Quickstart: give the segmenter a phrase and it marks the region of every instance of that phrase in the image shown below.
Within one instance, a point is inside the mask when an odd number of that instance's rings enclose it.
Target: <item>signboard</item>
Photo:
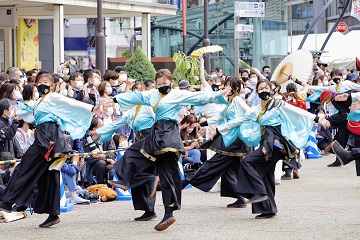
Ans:
[[[349,26],[347,22],[343,20],[344,21],[340,21],[336,28],[337,31],[345,35],[349,32]]]
[[[236,31],[234,35],[235,37],[235,39],[246,39],[250,38],[251,35],[250,32],[244,31]]]
[[[360,0],[352,0],[351,15],[352,16],[356,18],[360,21]]]
[[[0,28],[13,28],[15,27],[14,10],[13,8],[0,8],[0,13],[1,19],[0,24]]]
[[[253,32],[253,25],[251,24],[252,25],[238,24],[236,26],[236,32],[244,31],[249,32]]]
[[[265,3],[263,2],[235,2],[235,7],[234,11],[235,17],[265,17]]]
[[[26,68],[24,69],[30,70],[34,68],[38,68],[39,57],[38,24],[38,20],[34,19],[29,19],[19,18],[19,27],[17,30],[18,38],[17,36],[18,42],[18,63],[17,67],[22,68]]]

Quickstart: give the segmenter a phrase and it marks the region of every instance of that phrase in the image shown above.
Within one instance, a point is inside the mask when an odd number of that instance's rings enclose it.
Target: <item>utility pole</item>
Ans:
[[[96,68],[101,71],[101,75],[105,73],[106,60],[105,45],[106,45],[105,40],[105,36],[103,30],[102,11],[102,0],[97,0],[97,25],[96,44]]]
[[[210,46],[210,41],[208,37],[208,0],[204,0],[204,34],[203,43],[203,47]],[[205,54],[204,57],[204,67],[208,74],[211,70],[210,67],[210,56],[209,54]]]

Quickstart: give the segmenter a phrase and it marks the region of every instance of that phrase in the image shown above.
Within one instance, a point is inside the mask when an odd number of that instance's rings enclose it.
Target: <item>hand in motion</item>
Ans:
[[[330,127],[330,122],[324,117],[326,116],[323,116],[319,118],[318,123],[322,125],[325,129]]]
[[[98,116],[102,116],[103,114],[103,107],[101,104],[96,106],[93,108],[93,113],[97,115]]]
[[[359,110],[360,108],[360,98],[356,97],[356,99],[357,101],[351,104],[350,108],[349,106],[350,111],[354,111],[352,112]]]
[[[232,90],[230,85],[228,85],[224,87],[225,88],[220,91],[220,92],[223,97],[225,97],[229,95],[231,91]]]

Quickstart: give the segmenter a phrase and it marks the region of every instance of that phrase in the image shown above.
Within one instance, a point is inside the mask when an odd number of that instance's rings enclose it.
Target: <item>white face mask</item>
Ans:
[[[193,132],[194,128],[187,128],[187,132],[189,133]]]
[[[14,97],[17,101],[23,99],[23,97],[20,91],[16,90],[14,94]]]
[[[0,175],[4,174],[6,171],[2,169],[0,169]]]
[[[23,84],[26,82],[24,81],[28,81],[27,80],[26,76],[22,75],[19,79],[22,85]]]
[[[106,87],[106,89],[105,90],[107,95],[110,95],[112,92],[112,88],[110,87]]]
[[[34,100],[38,100],[39,98],[39,92],[35,92],[34,95]]]
[[[126,81],[127,79],[127,74],[119,74],[119,79],[123,81]]]
[[[324,117],[324,114],[318,114],[319,119],[320,118]]]
[[[101,82],[99,78],[95,78],[94,81],[94,86],[97,87],[99,86],[100,82]]]
[[[82,90],[84,83],[83,81],[76,81],[76,87],[78,90]]]
[[[108,108],[107,111],[107,115],[109,116],[113,115],[113,111],[114,113],[113,108]]]
[[[250,79],[251,83],[251,84],[256,85],[258,80],[256,77],[254,77]]]
[[[7,118],[12,119],[14,117],[14,113],[15,113],[14,109],[11,110],[9,116],[6,112],[5,114],[9,117]]]
[[[346,73],[344,76],[343,74],[343,79],[346,79],[347,75]]]
[[[68,94],[68,92],[65,88],[61,94],[66,97]]]
[[[69,69],[63,69],[62,71],[63,75],[68,75],[69,73]]]
[[[323,86],[328,86],[329,84],[329,82],[327,81],[323,81]]]
[[[113,86],[118,86],[119,84],[118,80],[115,80]]]
[[[245,94],[241,94],[239,95],[244,101],[245,99]]]

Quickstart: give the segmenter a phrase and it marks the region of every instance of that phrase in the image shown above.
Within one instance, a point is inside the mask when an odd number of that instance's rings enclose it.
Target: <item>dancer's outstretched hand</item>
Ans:
[[[229,95],[231,91],[232,90],[230,85],[228,85],[224,87],[220,92],[223,97],[225,97]]]
[[[357,101],[351,104],[350,108],[349,106],[350,111],[354,111],[352,112],[356,111],[360,109],[360,98],[356,97]]]
[[[98,116],[102,116],[103,114],[103,107],[101,104],[96,106],[93,108],[93,113]]]
[[[325,129],[330,127],[330,122],[327,120],[326,120],[325,116],[323,116],[319,118],[318,123],[322,125]]]

